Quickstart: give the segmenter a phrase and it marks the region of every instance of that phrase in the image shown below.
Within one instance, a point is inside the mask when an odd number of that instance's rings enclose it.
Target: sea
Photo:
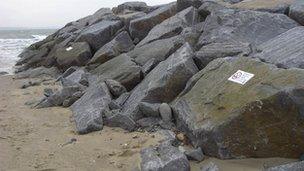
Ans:
[[[0,28],[0,72],[8,72],[9,74],[13,74],[14,72],[14,68],[15,64],[18,59],[18,56],[25,48],[34,43],[40,41],[44,39],[49,35],[55,32],[57,30],[53,29],[28,29],[6,28]]]

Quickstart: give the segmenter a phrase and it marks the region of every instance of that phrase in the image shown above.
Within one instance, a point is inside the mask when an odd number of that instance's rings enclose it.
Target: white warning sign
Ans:
[[[251,79],[254,77],[254,74],[250,73],[240,70],[239,70],[231,76],[228,80],[239,84],[244,85]]]
[[[73,47],[70,47],[66,48],[66,51],[69,51],[73,49]]]

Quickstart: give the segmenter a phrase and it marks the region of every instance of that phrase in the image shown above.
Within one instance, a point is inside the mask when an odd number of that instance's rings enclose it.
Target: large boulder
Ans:
[[[138,65],[144,66],[149,60],[154,59],[156,64],[164,60],[177,50],[179,48],[183,45],[184,42],[181,37],[177,36],[174,37],[166,39],[158,40],[142,46],[141,47],[137,47],[133,50],[128,53],[128,57],[129,56],[135,60]]]
[[[186,156],[181,152],[180,152],[178,148],[172,146],[165,143],[163,143],[156,147],[152,147],[146,148],[141,151],[141,170],[144,171],[177,171],[175,170],[184,171],[190,171],[190,164]]]
[[[121,54],[121,53],[125,53],[133,49],[134,47],[132,40],[129,35],[128,32],[124,31],[123,31],[115,37],[112,41],[108,43],[98,50],[88,64],[92,64],[99,63],[101,64]]]
[[[136,1],[132,1],[134,2],[126,2],[117,6],[118,7],[113,8],[112,11],[116,14],[124,14],[132,12],[140,11],[141,12],[148,12],[150,7],[144,2]]]
[[[165,5],[142,17],[131,21],[130,24],[129,29],[131,36],[135,41],[136,38],[138,42],[139,41],[143,39],[149,32],[153,27],[170,17],[176,14],[176,3],[171,3],[167,5]]]
[[[124,105],[121,113],[128,116],[133,120],[137,120],[144,117],[139,108],[141,102],[148,102],[152,103],[163,102],[171,102],[184,88],[188,79],[192,77],[198,70],[193,60],[194,53],[188,43],[187,43],[179,49],[166,60],[158,64],[145,78],[132,92],[130,96]]]
[[[304,161],[300,161],[302,162],[295,162],[291,163],[278,166],[271,167],[267,169],[264,170],[267,171],[300,171],[304,170]]]
[[[202,148],[207,155],[217,157],[222,159],[246,157],[279,157],[296,158],[300,156],[304,149],[303,134],[304,129],[303,114],[304,91],[303,86],[304,81],[304,71],[296,69],[280,69],[273,65],[268,64],[249,58],[221,58],[213,61],[191,79],[186,88],[172,104],[175,117],[177,121],[177,126],[180,130],[184,131],[194,146]],[[235,79],[237,77],[244,81],[248,76],[238,77],[239,74],[235,74],[239,69],[255,75],[244,85],[227,80],[231,77]]]
[[[25,70],[27,71],[17,73],[14,77],[14,78],[18,79],[33,78],[48,77],[55,78],[59,76],[60,72],[57,68],[53,67],[51,68],[40,67],[32,69]]]
[[[225,42],[236,43],[249,43],[253,47],[265,42],[294,27],[299,26],[296,22],[289,18],[285,15],[281,14],[275,14],[266,12],[262,12],[247,10],[240,10],[225,9],[213,12],[206,18],[205,23],[204,31],[201,36],[197,45],[197,48],[200,48],[205,45],[213,43],[221,43]]]
[[[296,21],[302,25],[304,25],[304,1],[300,0],[296,0],[290,7],[289,16]]]
[[[80,134],[90,133],[89,132],[101,130],[103,127],[103,121],[102,116],[103,118],[104,111],[108,109],[108,105],[111,101],[111,96],[105,83],[101,83],[100,85],[93,85],[88,88],[83,96],[71,106],[71,108],[76,125],[77,132]]]
[[[66,48],[61,48],[57,49],[56,54],[55,52],[55,57],[59,68],[61,68],[65,70],[72,66],[82,66],[86,64],[87,62],[92,56],[91,50],[89,45],[85,42],[76,42],[78,43],[73,43],[70,47]]]
[[[94,70],[93,69],[93,73],[99,76],[99,80],[102,82],[106,80],[107,79],[111,79],[119,82],[129,90],[131,90],[140,82],[142,78],[141,69],[129,56],[125,54],[121,54],[120,56],[116,57],[101,65]]]
[[[153,28],[148,34],[137,46],[141,46],[143,45],[159,39],[163,39],[172,37],[180,34],[183,30],[183,29],[187,27],[196,25],[198,21],[198,15],[197,11],[194,7],[190,7],[186,9],[169,18]]]
[[[177,11],[181,11],[189,7],[194,6],[192,7],[198,8],[202,5],[203,1],[204,0],[177,0]]]
[[[111,40],[117,31],[121,29],[123,26],[123,22],[119,20],[112,20],[114,21],[108,20],[103,20],[99,22],[88,27],[82,31],[75,41],[78,42],[87,42],[90,46],[94,52],[96,51]]]
[[[290,30],[264,43],[258,46],[258,50],[262,52],[256,55],[254,56],[257,57],[266,62],[272,63],[275,64],[280,67],[286,68],[295,67],[304,69],[304,27],[300,26],[302,27],[297,27]]]

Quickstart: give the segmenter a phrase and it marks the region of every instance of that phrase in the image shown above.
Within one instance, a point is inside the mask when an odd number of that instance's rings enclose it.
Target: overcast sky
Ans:
[[[129,0],[0,0],[0,27],[35,27],[58,28],[63,26],[69,22],[83,17],[93,13],[102,7],[113,7],[124,2],[131,1]],[[147,2],[148,5],[156,5],[168,3],[175,0],[141,0]]]

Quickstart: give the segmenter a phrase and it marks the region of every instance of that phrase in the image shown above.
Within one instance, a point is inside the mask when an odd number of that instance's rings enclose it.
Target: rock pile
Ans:
[[[92,15],[70,23],[42,41],[32,45],[20,54],[20,59],[17,64],[16,78],[31,78],[45,75],[56,77],[62,73],[58,80],[62,85],[62,89],[46,96],[36,107],[71,106],[78,133],[83,134],[102,129],[104,125],[119,127],[132,131],[143,129],[151,131],[158,129],[171,129],[178,133],[178,143],[163,143],[157,147],[145,149],[141,152],[143,160],[141,166],[141,170],[190,170],[188,159],[202,161],[205,154],[223,159],[251,157],[299,157],[304,151],[304,107],[304,62],[304,47],[303,6],[301,1],[284,4],[284,12],[268,7],[256,9],[237,8],[241,1],[231,1],[219,2],[212,0],[179,0],[173,3],[151,7],[142,2],[128,2],[111,9],[102,8]],[[188,143],[192,145],[190,149],[177,147]]]

